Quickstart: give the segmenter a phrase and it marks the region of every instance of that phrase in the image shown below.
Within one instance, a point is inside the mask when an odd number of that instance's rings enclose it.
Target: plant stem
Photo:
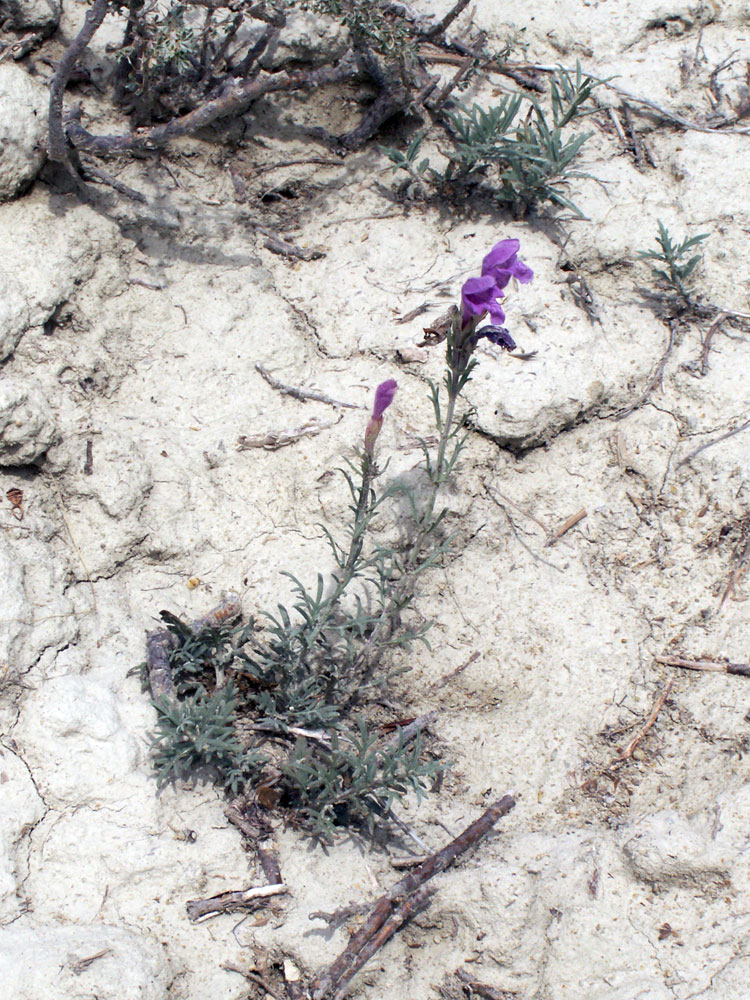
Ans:
[[[363,544],[363,537],[369,521],[369,515],[372,505],[371,486],[377,470],[371,455],[365,452],[362,458],[362,470],[355,511],[348,554],[340,575],[334,574],[335,585],[332,591],[321,606],[315,625],[306,637],[307,648],[311,648],[330,619],[335,608],[355,575]]]
[[[452,435],[456,404],[460,392],[461,382],[457,372],[451,370],[448,381],[449,397],[440,432],[435,468],[431,477],[431,489],[419,522],[419,528],[400,579],[394,587],[391,597],[384,607],[378,623],[373,629],[353,664],[353,673],[360,673],[363,680],[369,675],[381,645],[389,639],[392,633],[396,616],[402,608],[404,597],[412,586],[414,577],[419,568],[419,558],[425,542],[435,526],[434,513],[437,497],[444,480],[445,459],[448,443]]]
[[[419,522],[419,530],[410,551],[406,566],[405,578],[411,577],[418,564],[418,560],[425,542],[434,526],[434,512],[438,494],[444,480],[445,455],[452,432],[457,394],[451,391],[446,409],[438,445],[437,458],[431,485],[431,489]]]

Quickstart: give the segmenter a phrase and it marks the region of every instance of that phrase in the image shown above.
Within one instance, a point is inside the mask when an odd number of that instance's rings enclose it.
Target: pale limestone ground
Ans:
[[[466,962],[477,978],[524,1000],[745,1000],[750,966],[750,794],[744,757],[750,735],[743,678],[675,672],[654,662],[664,651],[748,660],[747,582],[720,605],[748,509],[749,430],[685,457],[748,418],[750,336],[727,325],[715,336],[705,377],[686,366],[700,358],[705,323],[681,326],[662,381],[642,407],[620,421],[613,415],[644,392],[670,336],[637,289],[649,279],[635,252],[652,244],[658,217],[677,235],[709,231],[700,288],[724,308],[748,312],[748,136],[687,133],[640,118],[658,166],[639,171],[613,134],[594,126],[584,168],[601,181],[577,181],[575,197],[588,219],[522,222],[388,201],[385,159],[372,149],[331,167],[304,165],[254,176],[255,166],[310,155],[310,146],[287,123],[305,114],[340,128],[357,110],[328,92],[302,105],[281,100],[264,114],[282,137],[238,149],[192,139],[174,150],[167,170],[147,161],[114,165],[124,179],[154,200],[148,210],[117,201],[97,212],[38,183],[23,198],[0,207],[3,376],[32,388],[34,438],[45,435],[46,458],[39,467],[2,464],[0,490],[24,489],[24,522],[0,505],[3,594],[0,642],[0,967],[11,998],[240,1000],[250,987],[221,965],[246,963],[261,948],[315,970],[336,956],[346,934],[323,934],[307,915],[380,893],[396,879],[387,854],[347,839],[327,854],[290,830],[277,832],[282,868],[291,896],[268,920],[227,916],[193,927],[185,917],[185,900],[258,880],[212,789],[176,788],[156,797],[147,753],[154,712],[128,670],[144,658],[144,634],[162,607],[194,618],[236,588],[249,612],[289,596],[282,567],[306,579],[325,567],[319,522],[340,523],[347,503],[340,479],[326,475],[359,440],[367,413],[281,398],[253,369],[259,361],[281,379],[368,407],[377,381],[396,376],[401,387],[379,442],[396,475],[414,468],[430,414],[424,379],[441,375],[439,348],[423,363],[402,364],[397,351],[419,341],[424,321],[444,310],[494,241],[516,235],[537,278],[514,296],[507,313],[526,362],[485,349],[469,393],[477,425],[448,505],[460,544],[427,584],[419,610],[436,621],[429,650],[416,650],[397,696],[410,714],[437,708],[435,749],[456,762],[440,793],[404,813],[430,846],[437,849],[508,788],[519,793],[518,806],[476,853],[440,879],[435,902],[369,964],[355,986],[363,998],[436,997],[445,976]],[[744,61],[750,57],[750,9],[745,5],[609,2],[543,6],[524,22],[528,61],[575,63],[693,119],[705,112],[710,70],[737,49],[738,66],[721,76],[728,95],[742,97]],[[330,425],[318,435],[276,452],[236,450],[238,436],[296,428],[313,417]],[[675,686],[652,731],[615,781],[605,772],[671,677]],[[327,254],[294,266],[264,250],[259,221]],[[572,299],[564,263],[587,279],[602,318],[593,325]],[[477,0],[475,21],[504,38],[506,22],[493,0]],[[297,192],[290,204],[261,207],[252,199],[276,187]],[[588,516],[551,548],[546,536],[582,507]],[[236,205],[229,165],[247,174],[252,200]],[[454,681],[432,693],[429,687],[478,651],[481,657]],[[682,53],[695,53],[701,30],[703,63],[682,83]],[[425,301],[431,309],[407,325],[394,321]],[[77,974],[75,962],[107,948],[107,954]],[[64,10],[63,26],[80,21],[82,7]],[[92,442],[93,473],[83,474],[87,440]],[[442,14],[448,2],[421,5]]]

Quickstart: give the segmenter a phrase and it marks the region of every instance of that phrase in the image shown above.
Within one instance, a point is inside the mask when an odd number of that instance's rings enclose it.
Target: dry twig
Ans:
[[[244,970],[232,964],[224,964],[220,967],[227,971],[236,973],[251,982],[259,986],[274,1000],[281,1000],[280,996],[268,983],[260,974],[253,970]]]
[[[704,443],[680,460],[678,466],[685,464],[700,453],[709,448],[723,441],[728,439],[750,427],[750,419],[710,441]]]
[[[270,431],[266,434],[252,435],[248,436],[244,435],[240,436],[237,441],[237,450],[241,451],[259,448],[270,451],[277,450],[295,443],[305,437],[317,435],[322,431],[336,425],[339,421],[323,421],[317,418],[312,418],[304,424],[296,428],[280,431]]]
[[[414,719],[405,726],[398,726],[393,734],[386,744],[388,748],[394,750],[406,744],[425,728],[429,725],[434,722],[438,715],[437,710],[432,710]]]
[[[654,703],[652,710],[645,724],[636,734],[610,765],[610,769],[619,766],[631,758],[636,748],[644,738],[653,726],[671,691],[673,684],[673,678],[670,678],[665,688],[657,698]]]
[[[641,407],[647,401],[653,390],[663,382],[664,372],[675,342],[676,321],[672,320],[669,324],[669,336],[666,349],[657,365],[655,372],[641,395],[631,404],[614,414],[614,419],[618,420],[622,419]]]
[[[326,256],[326,252],[317,247],[311,247],[305,248],[297,246],[283,239],[276,235],[270,235],[264,243],[264,247],[273,253],[286,258],[294,258],[309,261],[320,259]]]
[[[470,0],[458,0],[455,4],[437,24],[425,32],[423,37],[429,40],[442,37],[447,29],[469,4]]]
[[[104,957],[112,952],[112,948],[106,948],[90,956],[77,960],[71,965],[71,969],[75,975],[80,975],[96,961]]]
[[[688,659],[677,656],[656,656],[656,662],[669,666],[705,672],[718,672],[750,677],[750,663],[732,663],[721,661]]]
[[[465,662],[436,681],[430,686],[429,691],[433,692],[441,688],[450,681],[454,679],[480,658],[480,652],[474,651],[470,657]]]
[[[735,550],[734,555],[736,563],[731,573],[721,597],[719,606],[720,611],[728,597],[734,593],[735,587],[745,569],[746,564],[750,555],[750,536],[746,535],[740,542]]]
[[[282,393],[304,402],[311,400],[324,403],[339,408],[364,408],[357,404],[338,401],[321,392],[284,384],[271,375],[262,364],[256,363],[255,368],[268,384]]]
[[[566,519],[554,533],[550,535],[545,544],[545,548],[553,545],[569,531],[588,515],[584,507],[577,512]]]
[[[484,1000],[507,1000],[508,996],[507,992],[498,990],[490,986],[475,979],[472,973],[462,967],[455,971],[455,977],[463,984],[469,988],[470,996],[475,996],[484,998]]]

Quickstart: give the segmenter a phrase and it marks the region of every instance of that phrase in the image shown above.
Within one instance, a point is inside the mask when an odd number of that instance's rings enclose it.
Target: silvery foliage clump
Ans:
[[[338,827],[357,825],[372,829],[379,820],[387,820],[395,803],[411,792],[421,796],[444,765],[424,758],[419,737],[385,736],[376,721],[376,703],[396,674],[407,669],[397,653],[426,638],[427,627],[410,617],[420,577],[448,550],[454,537],[444,530],[445,509],[440,504],[441,487],[455,474],[468,433],[465,413],[459,412],[460,397],[477,363],[474,353],[482,337],[510,350],[514,347],[500,302],[510,281],[529,282],[534,274],[518,257],[519,240],[503,240],[484,259],[481,274],[464,282],[460,304],[438,322],[432,337],[445,341],[447,365],[443,385],[429,384],[438,444],[433,448],[423,439],[422,482],[411,488],[399,477],[386,478],[388,463],[376,456],[376,442],[398,386],[390,379],[377,387],[373,411],[355,458],[341,470],[350,497],[348,530],[342,539],[322,525],[333,567],[329,575],[319,574],[311,587],[288,572],[295,600],[242,625],[223,624],[194,633],[188,625],[165,611],[161,616],[177,640],[170,663],[177,701],[155,701],[158,715],[154,762],[160,783],[202,772],[233,794],[254,792],[262,805],[290,810],[302,825],[329,841]],[[389,504],[400,512],[402,544],[382,541],[378,521]]]
[[[598,82],[583,74],[579,61],[574,75],[560,66],[552,76],[550,83],[550,111],[546,112],[537,99],[518,94],[506,95],[495,107],[483,108],[477,104],[467,107],[462,105],[445,115],[447,129],[453,148],[445,151],[447,163],[441,171],[432,167],[429,157],[419,157],[428,130],[419,131],[405,151],[387,147],[381,148],[397,169],[405,171],[411,178],[410,193],[427,194],[430,186],[438,193],[448,192],[466,198],[479,188],[486,188],[497,201],[511,208],[517,216],[522,216],[547,203],[583,214],[569,197],[569,181],[592,176],[573,166],[591,133],[571,134],[568,126],[596,110],[590,103],[591,94]]]

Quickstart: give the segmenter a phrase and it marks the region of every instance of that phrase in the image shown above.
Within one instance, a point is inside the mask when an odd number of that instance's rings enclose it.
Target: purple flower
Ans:
[[[382,419],[383,414],[393,401],[398,385],[395,380],[391,379],[380,384],[376,390],[373,411],[373,420],[378,420]]]
[[[521,283],[529,283],[533,277],[533,272],[523,261],[519,260],[517,255],[520,248],[520,242],[516,239],[506,239],[495,245],[483,261],[482,270],[482,275],[491,277],[499,289],[505,288],[513,276]]]
[[[366,454],[372,459],[374,446],[383,424],[383,414],[393,401],[398,385],[396,381],[392,379],[380,384],[376,389],[373,413],[365,431],[364,446]]]
[[[489,312],[493,324],[502,325],[505,320],[505,314],[498,301],[504,294],[490,275],[482,276],[468,279],[462,287],[461,295],[462,299],[462,326],[466,327],[471,321],[472,317],[480,317]]]

